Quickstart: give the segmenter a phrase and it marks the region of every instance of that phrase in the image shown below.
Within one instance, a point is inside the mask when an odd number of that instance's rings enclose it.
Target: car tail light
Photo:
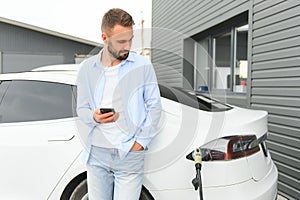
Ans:
[[[259,145],[266,139],[266,133],[264,136],[258,139],[255,135],[237,136],[230,136],[217,139],[210,142],[200,147],[201,152],[203,161],[213,161],[230,160],[240,158],[251,155],[261,150]],[[191,153],[187,155],[187,158],[193,160],[193,153],[195,152],[191,152]]]

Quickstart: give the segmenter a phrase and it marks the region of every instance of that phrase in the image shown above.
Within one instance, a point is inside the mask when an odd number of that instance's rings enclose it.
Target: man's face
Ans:
[[[115,58],[119,60],[123,60],[127,59],[128,56],[131,48],[133,36],[133,28],[131,27],[125,27],[120,25],[116,25],[113,30],[108,33],[109,34],[105,33],[102,34],[106,34],[106,38],[102,38],[107,45],[107,49],[110,54]]]

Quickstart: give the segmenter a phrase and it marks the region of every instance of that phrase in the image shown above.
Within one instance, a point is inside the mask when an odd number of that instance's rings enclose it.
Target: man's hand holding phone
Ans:
[[[115,112],[116,111],[112,108],[99,108],[101,109],[96,109],[94,113],[94,120],[99,123],[109,123],[117,121],[118,117],[119,117],[119,113]]]

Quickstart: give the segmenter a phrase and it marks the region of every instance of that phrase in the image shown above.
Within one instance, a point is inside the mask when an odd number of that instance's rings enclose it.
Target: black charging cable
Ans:
[[[192,183],[196,191],[199,187],[199,194],[200,200],[204,200],[203,199],[202,182],[201,177],[202,158],[200,149],[199,148],[195,149],[194,154],[194,160],[196,171],[196,176],[192,181]]]

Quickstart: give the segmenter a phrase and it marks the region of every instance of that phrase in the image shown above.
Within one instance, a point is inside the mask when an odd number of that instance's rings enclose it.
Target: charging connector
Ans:
[[[203,198],[202,184],[201,175],[202,159],[200,148],[196,148],[194,152],[194,160],[196,171],[196,176],[192,181],[192,183],[196,191],[199,187],[199,194],[200,200],[203,200]]]

